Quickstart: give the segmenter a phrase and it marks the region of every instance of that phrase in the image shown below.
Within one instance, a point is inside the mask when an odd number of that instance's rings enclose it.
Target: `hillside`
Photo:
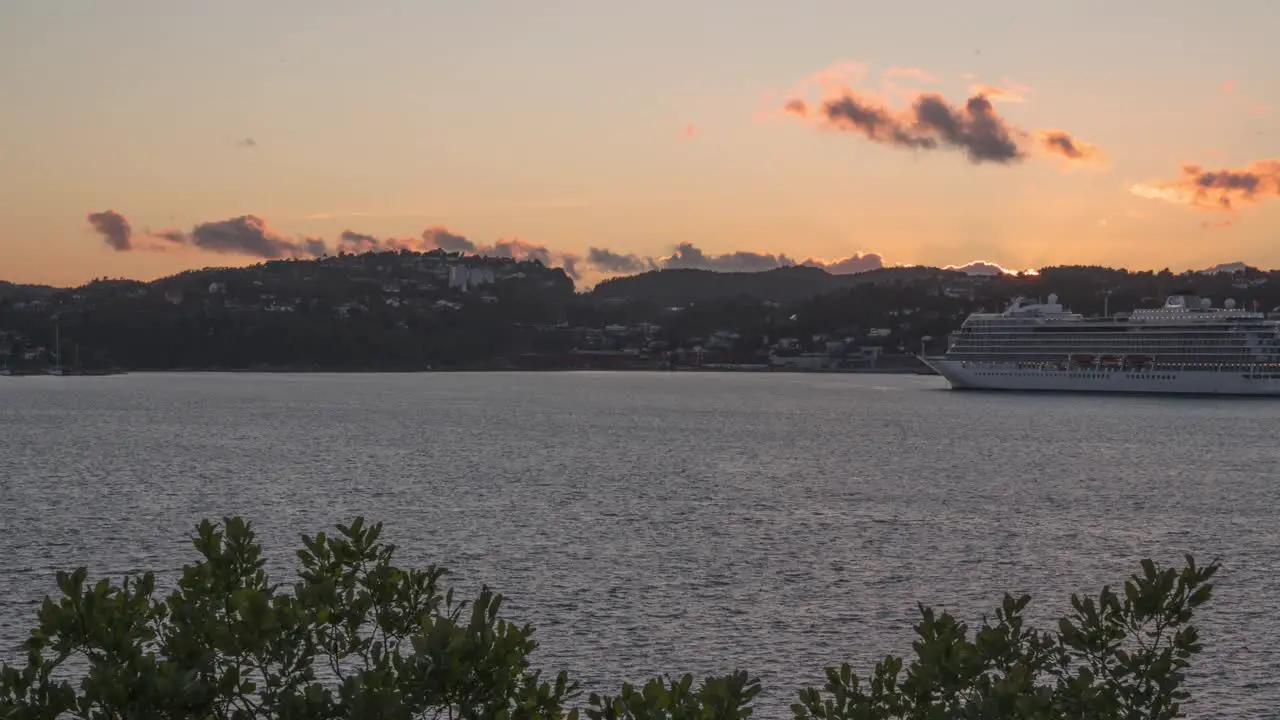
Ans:
[[[351,369],[417,368],[438,365],[466,365],[506,353],[514,328],[522,324],[562,322],[574,295],[574,283],[561,269],[507,259],[404,251],[335,256],[312,261],[274,261],[248,267],[194,270],[147,283],[128,280],[98,280],[80,287],[49,292],[16,288],[13,294],[0,300],[0,355],[47,363],[52,356],[56,317],[67,357],[78,356],[86,367],[121,367],[137,369],[285,367]]]
[[[15,297],[46,297],[56,292],[57,288],[41,285],[17,284],[0,280],[0,299]]]
[[[915,281],[927,278],[966,277],[963,273],[927,267],[904,267],[884,268],[857,274],[833,275],[818,267],[793,266],[758,272],[722,272],[694,269],[671,269],[651,271],[632,276],[620,277],[601,282],[589,294],[595,299],[621,299],[664,307],[742,299],[788,304],[803,301],[818,295],[860,285]]]
[[[719,273],[701,270],[663,270],[612,280],[587,293],[578,293],[564,271],[537,263],[447,253],[404,252],[338,256],[311,261],[275,261],[244,268],[205,268],[150,282],[101,279],[73,289],[0,284],[0,363],[21,370],[39,369],[54,361],[54,325],[60,327],[64,359],[78,359],[86,369],[118,366],[131,369],[220,369],[267,368],[346,370],[503,367],[523,363],[546,367],[572,367],[580,353],[604,353],[654,361],[667,353],[712,352],[724,362],[756,362],[783,339],[808,351],[828,348],[833,337],[849,351],[876,345],[887,354],[911,352],[930,342],[937,350],[970,312],[1001,310],[1013,296],[1044,297],[1053,292],[1071,309],[1089,316],[1158,305],[1168,293],[1190,288],[1219,303],[1228,299],[1267,311],[1280,307],[1280,273],[1247,268],[1183,274],[1079,266],[1042,268],[1039,275],[979,276],[927,267],[888,268],[855,275],[832,275],[818,268],[794,267],[755,273]]]

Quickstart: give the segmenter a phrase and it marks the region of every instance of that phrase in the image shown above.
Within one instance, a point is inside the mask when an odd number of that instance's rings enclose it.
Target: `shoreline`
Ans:
[[[499,372],[522,373],[613,372],[621,373],[638,372],[670,374],[695,373],[812,374],[937,375],[922,369],[907,367],[811,369],[803,368],[776,368],[749,366],[741,367],[680,367],[673,369],[652,367],[620,368],[565,367],[559,368],[479,367],[419,368],[331,368],[272,366],[243,368],[198,368],[131,369],[107,372],[76,373],[59,376],[42,372],[5,374],[0,377],[101,377],[141,373],[295,374],[402,374],[435,373],[488,373]]]

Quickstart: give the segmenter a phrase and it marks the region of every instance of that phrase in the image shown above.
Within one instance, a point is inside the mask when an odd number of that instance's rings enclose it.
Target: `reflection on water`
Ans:
[[[1145,555],[1174,564],[1184,551],[1226,561],[1215,605],[1203,622],[1208,655],[1197,664],[1195,717],[1266,717],[1280,702],[1280,626],[1267,612],[1280,598],[1274,562],[1280,505],[1273,482],[1280,403],[1230,400],[951,393],[934,377],[657,373],[386,375],[132,375],[101,378],[18,378],[0,381],[0,636],[6,658],[32,625],[35,602],[52,589],[55,570],[86,563],[94,576],[154,568],[172,574],[193,555],[185,539],[199,518],[241,513],[255,522],[278,574],[290,571],[298,536],[362,514],[382,521],[407,562],[447,564],[465,590],[489,582],[510,596],[509,613],[540,628],[542,665],[569,668],[592,690],[656,674],[750,669],[764,680],[763,717],[782,715],[796,687],[820,682],[823,665],[849,659],[865,670],[882,654],[909,652],[916,600],[944,606],[974,621],[1007,590],[1032,592],[1039,617],[1065,610],[1068,593],[1122,580]]]

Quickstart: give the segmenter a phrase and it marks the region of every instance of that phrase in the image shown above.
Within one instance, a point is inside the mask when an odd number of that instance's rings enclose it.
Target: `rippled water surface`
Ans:
[[[657,674],[749,669],[764,680],[763,717],[783,716],[797,686],[820,682],[822,666],[849,659],[865,670],[878,655],[909,652],[916,601],[944,606],[974,621],[1007,590],[1032,592],[1043,615],[1065,609],[1068,594],[1122,580],[1145,555],[1176,563],[1183,552],[1226,561],[1217,596],[1202,625],[1208,653],[1197,665],[1195,717],[1271,717],[1280,700],[1278,532],[1280,509],[1276,479],[1279,403],[1272,401],[953,393],[933,377],[763,374],[535,374],[289,375],[139,374],[100,378],[2,378],[0,384],[0,637],[5,658],[30,628],[35,602],[52,589],[54,571],[86,563],[92,576],[155,568],[171,576],[194,555],[185,539],[198,519],[239,513],[253,520],[281,577],[290,570],[298,537],[360,514],[384,521],[405,562],[445,563],[465,591],[487,582],[510,596],[509,614],[539,627],[542,666],[570,668],[589,690]]]

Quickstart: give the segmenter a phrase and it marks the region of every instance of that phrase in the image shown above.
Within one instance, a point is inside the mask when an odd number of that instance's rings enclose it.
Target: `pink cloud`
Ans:
[[[922,69],[913,67],[891,67],[884,72],[884,78],[888,79],[897,78],[911,79],[930,84],[938,82],[938,78]]]
[[[1139,196],[1211,211],[1230,211],[1242,204],[1256,204],[1268,200],[1280,199],[1280,159],[1264,159],[1253,162],[1245,168],[1225,168],[1209,170],[1194,164],[1184,165],[1178,179],[1140,183],[1131,186],[1130,191]]]
[[[982,95],[993,101],[1012,103],[1026,103],[1027,101],[1023,95],[1014,90],[994,85],[977,83],[970,86],[969,90],[971,95]]]
[[[1010,164],[1033,154],[1053,156],[1068,163],[1101,167],[1103,154],[1097,146],[1074,137],[1062,130],[1050,129],[1028,131],[1014,127],[996,111],[987,93],[999,94],[1006,99],[1019,99],[1028,88],[1004,77],[1001,88],[982,86],[963,103],[953,105],[933,91],[908,93],[905,108],[897,108],[851,86],[831,79],[851,74],[832,72],[828,69],[811,76],[822,78],[816,100],[813,94],[795,93],[778,107],[782,112],[815,124],[822,129],[858,135],[874,143],[916,151],[947,148],[963,150],[972,163]],[[916,76],[915,69],[892,68],[884,74],[886,83],[891,73]],[[810,91],[815,83],[802,82],[797,87]]]

